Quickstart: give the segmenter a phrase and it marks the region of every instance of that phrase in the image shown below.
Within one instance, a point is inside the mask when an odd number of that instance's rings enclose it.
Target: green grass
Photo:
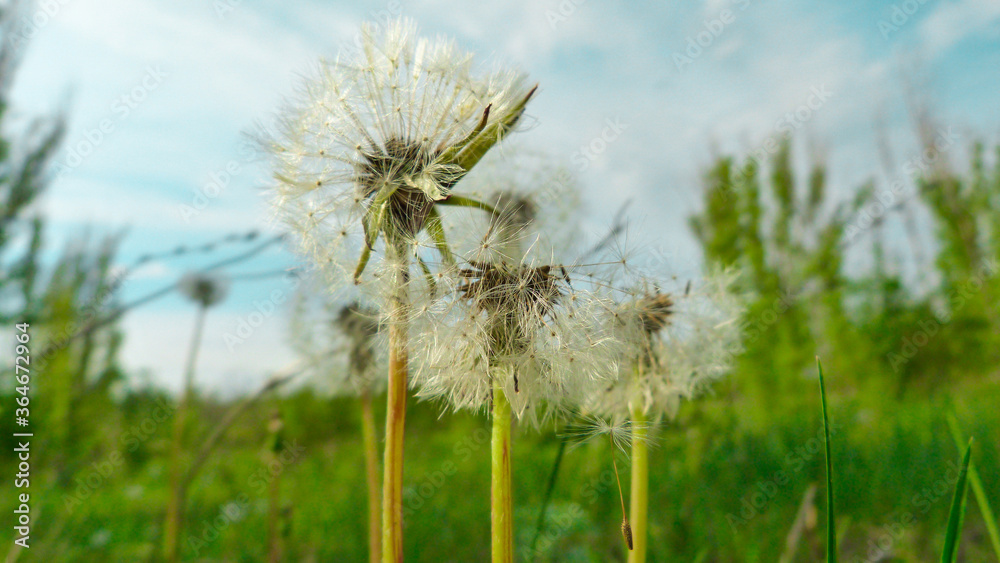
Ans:
[[[755,412],[753,417],[770,417],[771,425],[762,430],[742,418],[754,405],[723,395],[684,407],[677,421],[661,428],[650,452],[650,560],[774,561],[781,552],[806,488],[825,481],[824,431],[816,416],[814,391],[812,404],[779,412]],[[967,432],[976,437],[976,459],[984,492],[1000,491],[1000,427],[994,414],[1000,393],[991,381],[954,390],[959,402],[946,399],[886,403],[880,410],[876,397],[829,392],[828,431],[836,450],[836,513],[843,537],[837,555],[848,562],[867,557],[868,541],[888,534],[895,558],[928,561],[939,558],[944,544],[953,481],[943,493],[942,477],[957,458],[945,415],[953,409]],[[249,479],[264,467],[267,413],[279,406],[286,418],[287,439],[302,444],[304,455],[282,472],[282,497],[292,511],[288,560],[362,561],[366,551],[364,466],[355,404],[347,400],[327,401],[299,394],[254,409],[232,432],[192,489],[188,533],[198,533],[244,492],[249,497],[245,512],[200,550],[204,560],[261,561],[266,549],[266,497]],[[405,477],[407,507],[405,547],[408,561],[477,561],[489,558],[489,425],[485,416],[441,414],[435,406],[412,401],[408,426]],[[514,433],[515,548],[521,561],[602,562],[623,559],[618,493],[607,461],[609,444],[595,443],[565,450],[536,554],[527,556],[560,442],[554,434],[519,428]],[[19,561],[138,561],[156,545],[167,492],[163,459],[169,425],[165,423],[156,435],[126,457],[127,462],[66,520],[62,492],[51,485],[52,470],[39,461],[32,482],[33,511],[37,516],[32,548]],[[993,554],[986,523],[978,511],[970,511],[962,528],[962,554],[967,561],[985,561]],[[821,524],[806,531],[795,562],[823,559],[826,533]],[[112,448],[98,444],[84,453],[83,468],[103,458]],[[745,502],[762,501],[762,506],[742,518]],[[3,474],[13,474],[13,460],[6,456],[0,463]],[[11,513],[13,496],[0,497],[0,510]],[[130,416],[136,421],[145,417],[145,406],[136,405]],[[910,513],[913,520],[896,533],[894,523]],[[121,429],[135,422],[112,419],[107,422]],[[788,477],[778,484],[779,471]]]
[[[822,367],[819,357],[816,358],[821,397],[826,465],[825,470],[827,501],[826,506],[827,510],[826,559],[827,563],[837,563],[837,536],[835,528],[835,512],[833,477],[833,465],[831,451],[829,420],[827,409],[827,402]]]
[[[941,558],[941,563],[951,563],[955,561],[960,540],[959,536],[965,512],[965,502],[967,490],[967,477],[972,447],[972,438],[966,449],[951,505],[944,545]]]

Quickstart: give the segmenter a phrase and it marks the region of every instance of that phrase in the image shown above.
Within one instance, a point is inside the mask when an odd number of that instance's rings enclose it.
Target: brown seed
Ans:
[[[633,550],[633,540],[631,527],[627,519],[624,519],[621,526],[623,536],[630,551]]]

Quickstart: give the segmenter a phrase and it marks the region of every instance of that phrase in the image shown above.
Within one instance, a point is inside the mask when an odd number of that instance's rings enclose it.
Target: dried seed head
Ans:
[[[341,307],[336,317],[335,322],[348,338],[357,343],[366,343],[371,341],[378,332],[379,326],[377,314],[375,310],[355,301]]]
[[[630,524],[626,517],[623,521],[621,525],[621,529],[623,537],[624,538],[628,548],[631,552],[633,549],[633,539],[632,530]]]
[[[432,246],[420,234],[429,224],[435,204],[453,195],[452,188],[487,152],[517,125],[534,91],[521,73],[503,70],[476,72],[472,56],[447,39],[419,39],[414,23],[401,19],[377,26],[362,26],[359,50],[343,53],[334,61],[324,61],[315,76],[301,83],[299,96],[282,109],[278,126],[257,136],[273,159],[275,208],[292,231],[300,235],[300,250],[330,272],[330,284],[342,284],[372,271],[363,281],[373,284],[392,276],[378,275],[382,260],[399,260],[396,249],[416,257],[418,245]],[[393,253],[381,253],[378,241],[388,241]]]
[[[592,389],[583,410],[615,419],[629,417],[634,408],[638,408],[654,421],[664,416],[674,417],[682,399],[691,399],[708,389],[710,383],[727,373],[740,349],[739,317],[742,313],[742,300],[732,289],[736,276],[729,272],[718,272],[710,275],[689,291],[681,290],[672,294],[662,293],[651,283],[644,284],[629,298],[610,311],[606,322],[613,328],[624,349],[618,381],[612,385]]]
[[[388,214],[381,228],[389,237],[410,241],[422,230],[437,198],[416,187],[414,179],[422,176],[435,160],[435,156],[424,144],[394,137],[387,140],[382,147],[371,146],[361,153],[361,159],[355,164],[356,174],[355,181],[367,206],[376,205],[375,198],[384,187],[389,186],[394,190],[388,199]],[[446,197],[460,176],[446,166],[437,166],[428,172],[429,180],[438,187],[437,192]]]
[[[557,302],[563,294],[564,277],[553,274],[551,265],[533,267],[525,265],[513,266],[502,262],[495,263],[471,262],[471,267],[459,270],[459,276],[468,281],[457,288],[462,296],[472,301],[476,308],[494,316],[536,316],[540,318],[551,314]]]
[[[346,337],[350,343],[348,349],[350,369],[360,374],[368,374],[373,369],[375,362],[376,337],[379,329],[378,317],[373,309],[365,307],[356,302],[341,307],[338,313],[335,322]]]
[[[229,282],[221,276],[203,272],[188,272],[181,279],[178,284],[179,291],[188,298],[204,307],[210,307],[222,301],[228,293]]]
[[[346,305],[336,304],[322,287],[322,281],[315,278],[306,278],[292,302],[292,317],[289,325],[292,347],[299,355],[314,384],[337,395],[376,394],[384,387],[384,380],[378,368],[381,337],[379,319],[376,310],[358,300],[353,300]]]
[[[586,389],[588,380],[606,378],[614,373],[616,344],[599,323],[600,314],[609,304],[598,295],[570,285],[568,276],[560,266],[471,261],[455,270],[453,291],[448,293],[445,308],[438,314],[425,316],[414,334],[413,378],[420,397],[444,398],[455,408],[486,409],[493,384],[500,383],[518,419],[535,422],[562,411],[578,401],[577,394]]]
[[[673,300],[669,294],[662,294],[658,292],[653,293],[649,293],[639,298],[637,310],[642,327],[646,332],[651,334],[659,332],[669,323],[670,317],[673,312]]]
[[[493,216],[494,223],[506,229],[516,232],[525,229],[534,222],[539,209],[531,197],[512,191],[504,190],[495,193],[489,200],[494,209]]]

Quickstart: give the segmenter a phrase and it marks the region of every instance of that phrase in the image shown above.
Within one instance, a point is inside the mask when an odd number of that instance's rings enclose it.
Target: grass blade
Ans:
[[[991,507],[974,462],[970,461],[968,477],[970,487],[973,491],[987,530],[997,561],[1000,562],[1000,532],[995,515]],[[964,440],[957,420],[954,414],[949,414],[947,418],[950,429],[957,448],[961,451],[961,446]]]
[[[550,474],[536,525],[536,529],[530,547],[530,552],[533,556],[537,556],[536,550],[538,541],[544,530],[545,518],[557,480],[560,467],[566,447],[566,440],[560,439],[556,457]]]
[[[825,387],[821,363],[818,357],[816,358],[820,385],[825,442],[826,474],[827,504],[827,563],[836,563],[837,541],[835,526],[834,491],[832,473],[832,463],[830,438]]]
[[[941,559],[941,563],[953,563],[955,559],[963,514],[968,470],[970,462],[972,439],[970,439],[964,455],[963,461],[951,506],[944,548]]]

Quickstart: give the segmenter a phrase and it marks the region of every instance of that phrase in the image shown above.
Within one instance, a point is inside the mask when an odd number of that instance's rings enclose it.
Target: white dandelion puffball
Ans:
[[[384,375],[379,316],[377,310],[357,300],[344,302],[335,300],[315,278],[302,286],[293,301],[289,328],[291,346],[298,355],[311,384],[333,396],[348,395],[379,394],[384,390],[386,383]]]
[[[584,410],[619,420],[630,416],[632,409],[638,409],[647,418],[654,421],[675,416],[682,400],[691,399],[706,391],[711,383],[729,372],[740,349],[741,332],[739,319],[742,312],[742,300],[733,290],[735,275],[731,273],[718,273],[709,276],[694,288],[689,287],[673,294],[662,293],[654,286],[645,283],[614,309],[608,322],[623,346],[618,380],[610,387],[594,387],[584,405]]]
[[[177,287],[182,295],[204,307],[210,307],[222,301],[228,295],[229,284],[227,279],[220,275],[210,273],[193,271],[185,274],[180,280]]]
[[[489,408],[495,383],[501,387],[518,419],[536,422],[560,413],[580,399],[579,394],[594,381],[605,381],[616,374],[614,339],[601,329],[600,314],[607,305],[594,294],[572,284],[558,266],[544,265],[473,262],[459,270],[451,300],[440,314],[422,316],[421,322],[429,324],[416,331],[414,382],[419,397],[441,399],[455,409],[484,410]]]
[[[445,38],[418,38],[414,23],[401,18],[384,26],[364,25],[360,34],[360,50],[320,64],[317,74],[303,82],[297,96],[281,110],[279,127],[262,140],[274,163],[275,205],[279,215],[299,237],[301,250],[308,255],[336,281],[359,280],[361,275],[379,275],[377,258],[367,270],[368,253],[397,256],[403,251],[416,256],[417,246],[430,244],[419,236],[437,218],[436,204],[454,197],[453,187],[497,142],[515,127],[535,89],[529,86],[523,73],[505,70],[481,72],[474,68],[472,55]]]
[[[582,209],[579,181],[569,168],[550,155],[516,146],[506,146],[503,153],[490,153],[463,181],[463,193],[488,204],[493,210],[486,213],[471,210],[463,215],[452,214],[445,226],[449,243],[456,252],[470,256],[470,260],[518,262],[528,260],[543,262],[556,255],[559,260],[576,262],[584,252],[580,245],[585,239],[580,228]]]

